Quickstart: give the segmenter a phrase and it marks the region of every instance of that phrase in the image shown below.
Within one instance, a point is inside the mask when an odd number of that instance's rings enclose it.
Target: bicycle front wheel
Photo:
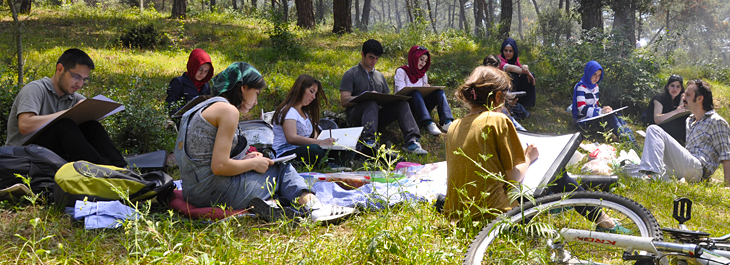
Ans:
[[[532,264],[634,264],[621,259],[624,249],[602,245],[594,245],[582,242],[564,242],[558,232],[565,228],[594,231],[597,225],[586,216],[598,216],[584,209],[591,209],[594,213],[602,211],[617,223],[629,230],[623,230],[624,234],[643,237],[650,237],[660,241],[663,237],[655,217],[644,207],[629,198],[602,192],[576,192],[551,195],[537,199],[535,203],[528,202],[517,208],[511,210],[499,217],[482,230],[473,241],[467,251],[463,264],[513,264],[517,263]]]

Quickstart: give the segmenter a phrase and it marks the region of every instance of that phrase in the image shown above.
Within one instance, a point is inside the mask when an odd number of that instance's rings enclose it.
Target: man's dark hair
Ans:
[[[712,94],[711,89],[709,83],[703,81],[699,79],[695,80],[688,81],[687,87],[691,84],[695,84],[696,86],[694,98],[694,101],[698,95],[703,96],[703,103],[702,101],[703,110],[708,111],[713,110],[714,106]]]
[[[370,53],[374,55],[380,57],[383,53],[383,48],[380,42],[371,38],[363,43],[362,49],[363,55],[366,55]]]
[[[58,59],[57,64],[62,64],[65,68],[70,69],[74,69],[78,65],[84,65],[88,67],[93,71],[95,67],[93,61],[84,51],[74,48],[65,51]]]

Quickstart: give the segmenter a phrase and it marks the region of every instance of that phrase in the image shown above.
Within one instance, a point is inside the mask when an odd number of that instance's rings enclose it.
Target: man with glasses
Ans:
[[[398,121],[405,142],[404,151],[420,155],[429,153],[422,148],[419,142],[420,134],[418,126],[411,112],[410,107],[407,101],[397,101],[381,107],[375,101],[369,101],[358,103],[348,102],[353,98],[365,92],[373,92],[389,94],[390,90],[383,74],[374,68],[383,52],[382,44],[372,38],[363,43],[361,54],[362,58],[358,64],[345,72],[341,80],[340,89],[341,105],[345,107],[348,121],[353,126],[365,126],[360,139],[366,144],[360,147],[364,152],[371,148],[376,148],[375,135],[378,129],[386,126],[394,121]]]
[[[672,175],[679,179],[684,178],[689,181],[700,181],[709,179],[722,162],[724,170],[724,180],[726,184],[730,184],[730,127],[724,119],[714,111],[712,92],[709,84],[700,80],[688,81],[682,101],[686,109],[693,113],[686,119],[686,146],[684,147],[657,125],[652,125],[647,128],[646,137],[643,154],[639,168],[646,178],[660,179]]]
[[[69,49],[64,52],[57,61],[54,75],[50,78],[46,77],[29,83],[20,90],[13,104],[8,120],[6,146],[21,146],[26,137],[85,99],[85,97],[75,92],[88,83],[90,74],[94,67],[92,59],[84,52],[78,49]],[[126,167],[127,163],[110,139],[107,133],[100,123],[96,121],[90,121],[77,125],[73,120],[66,119],[55,122],[31,143],[48,148],[68,161],[86,160],[93,163]]]

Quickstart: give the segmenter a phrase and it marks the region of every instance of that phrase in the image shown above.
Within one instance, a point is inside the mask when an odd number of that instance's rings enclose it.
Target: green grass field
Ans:
[[[246,118],[256,118],[260,110],[270,111],[282,100],[298,75],[307,73],[322,81],[330,104],[323,109],[341,112],[338,89],[342,73],[358,63],[360,45],[365,39],[376,38],[383,42],[386,52],[376,66],[391,84],[395,69],[405,63],[407,50],[412,45],[427,45],[433,57],[429,77],[433,85],[445,85],[449,96],[486,54],[498,54],[499,42],[487,40],[476,40],[462,32],[447,32],[436,35],[417,28],[397,33],[382,26],[372,31],[341,35],[330,34],[331,25],[319,26],[312,31],[292,30],[295,49],[283,51],[274,48],[268,33],[272,24],[264,19],[223,12],[218,14],[203,13],[183,21],[166,19],[166,15],[150,11],[140,14],[133,9],[101,10],[77,4],[58,8],[35,7],[32,16],[24,18],[24,48],[27,82],[52,75],[55,61],[64,50],[75,47],[85,50],[96,61],[91,84],[80,91],[85,97],[104,94],[127,105],[130,113],[146,113],[135,108],[142,108],[155,114],[126,124],[119,118],[104,123],[117,131],[115,135],[131,133],[125,152],[150,151],[159,148],[170,149],[176,133],[164,128],[163,104],[167,82],[182,73],[191,49],[203,48],[211,55],[216,74],[234,61],[248,61],[264,74],[268,87],[260,96],[258,105]],[[263,224],[256,220],[242,219],[213,223],[189,220],[167,209],[140,205],[139,209],[147,214],[119,229],[88,231],[66,214],[41,204],[3,201],[0,207],[0,263],[41,264],[118,264],[122,263],[205,264],[454,264],[459,262],[471,240],[483,224],[455,226],[425,203],[399,206],[379,212],[365,212],[337,226],[320,226],[307,222],[297,225],[285,222]],[[671,217],[671,203],[674,198],[687,197],[695,201],[690,228],[710,232],[718,236],[729,233],[730,190],[717,183],[692,184],[648,182],[623,177],[613,192],[635,200],[650,209],[663,227],[675,227],[676,223]],[[522,123],[528,130],[545,133],[573,133],[572,117],[565,110],[571,98],[561,98],[561,88],[538,82],[538,103],[532,117]],[[3,93],[13,93],[15,49],[9,12],[5,6],[0,12],[0,69]],[[115,40],[123,30],[139,23],[152,23],[171,40],[155,50],[127,49]],[[443,136],[424,136],[422,140],[430,154],[424,157],[406,156],[407,161],[429,163],[444,160]],[[727,119],[730,115],[727,108],[730,85],[711,80],[718,112]],[[662,70],[661,79],[672,73],[682,74],[686,78],[703,77],[701,71],[688,66],[674,66]],[[396,125],[390,125],[384,138],[399,146],[401,140]],[[448,96],[456,118],[467,112],[453,97]],[[152,127],[150,139],[135,139]],[[721,181],[723,171],[721,167],[712,177]],[[630,125],[635,129],[645,129],[636,122]],[[635,113],[629,118],[639,121]]]

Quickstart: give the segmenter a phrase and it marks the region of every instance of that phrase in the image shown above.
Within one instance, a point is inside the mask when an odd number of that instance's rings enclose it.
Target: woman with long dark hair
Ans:
[[[655,96],[650,102],[644,115],[644,122],[648,124],[657,124],[683,146],[685,142],[686,134],[685,121],[689,114],[681,102],[682,95],[685,90],[682,77],[678,75],[671,75],[667,82],[663,93]],[[667,122],[663,122],[671,118],[674,118]],[[680,114],[679,118],[673,117]]]
[[[276,109],[273,116],[274,148],[277,157],[285,156],[296,153],[298,162],[302,158],[306,164],[317,165],[321,162],[327,161],[325,157],[340,158],[340,151],[327,152],[322,146],[332,146],[335,139],[329,138],[322,140],[317,139],[319,134],[320,104],[327,101],[321,82],[309,75],[302,74],[297,79],[284,100]],[[345,161],[336,161],[338,165],[342,165]]]

